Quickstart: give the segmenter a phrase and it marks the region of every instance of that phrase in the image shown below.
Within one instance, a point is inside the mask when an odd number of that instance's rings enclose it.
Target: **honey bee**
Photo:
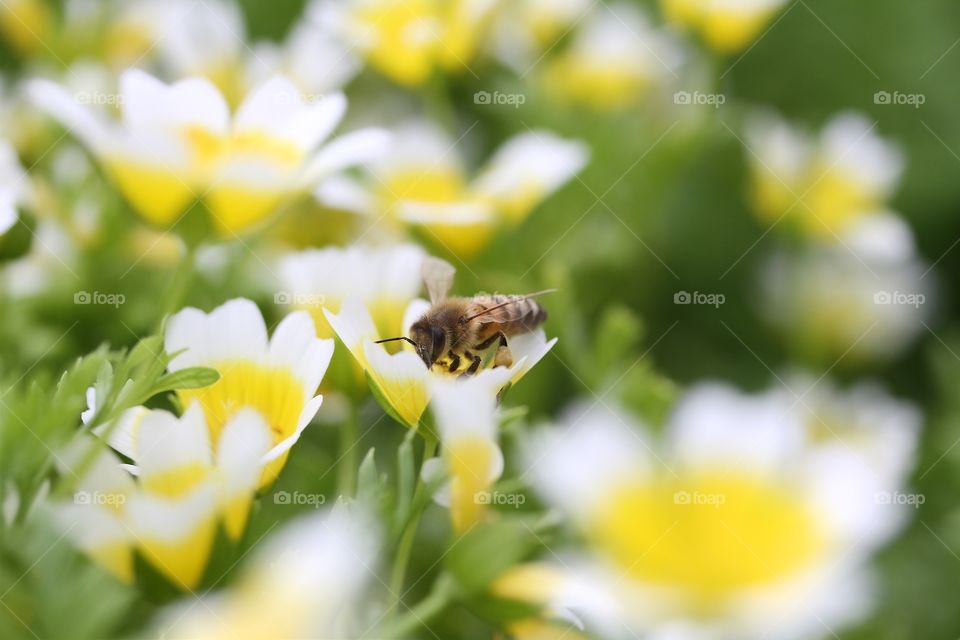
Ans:
[[[510,366],[512,361],[507,338],[532,331],[541,325],[547,318],[546,309],[530,298],[554,291],[549,290],[523,295],[481,294],[471,297],[446,297],[453,282],[455,268],[441,259],[427,257],[422,268],[423,279],[432,305],[410,328],[411,335],[384,339],[377,343],[403,340],[411,344],[428,369],[438,366],[450,373],[475,374],[485,359],[480,355],[497,346],[493,360],[494,366]]]

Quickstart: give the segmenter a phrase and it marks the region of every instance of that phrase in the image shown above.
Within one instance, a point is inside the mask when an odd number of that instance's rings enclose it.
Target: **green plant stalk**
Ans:
[[[386,638],[409,638],[413,632],[428,622],[444,610],[454,597],[454,580],[447,574],[441,574],[435,582],[430,594],[382,630],[380,636]]]
[[[357,443],[359,430],[358,423],[358,412],[356,406],[351,402],[349,411],[340,431],[340,447],[337,485],[340,494],[345,497],[353,497],[356,491],[358,463],[357,458]]]
[[[427,486],[423,479],[422,474],[418,473],[417,483],[412,504],[416,510],[411,515],[406,524],[400,539],[391,572],[390,587],[390,601],[386,614],[389,617],[395,614],[400,601],[407,567],[421,516],[429,501],[423,499]],[[437,446],[437,441],[431,437],[424,440],[424,452],[421,465],[434,456]]]
[[[164,306],[154,333],[162,333],[164,322],[169,315],[178,310],[183,303],[187,291],[193,277],[196,263],[197,248],[195,244],[187,243],[183,259],[179,262],[164,296]]]

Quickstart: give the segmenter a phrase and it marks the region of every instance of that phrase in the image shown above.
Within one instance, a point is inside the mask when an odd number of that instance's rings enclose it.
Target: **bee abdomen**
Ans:
[[[498,329],[507,335],[514,335],[531,331],[535,329],[545,322],[547,315],[546,310],[533,299],[512,295],[494,294],[489,296],[479,297],[474,301],[483,308],[490,308],[489,315],[484,317],[483,321],[498,325]]]

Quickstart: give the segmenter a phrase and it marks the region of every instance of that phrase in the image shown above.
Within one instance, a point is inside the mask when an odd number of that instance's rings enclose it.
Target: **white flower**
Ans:
[[[345,248],[310,249],[284,255],[279,262],[280,293],[276,296],[283,302],[307,309],[312,315],[323,335],[333,335],[320,308],[338,312],[344,300],[351,296],[358,297],[369,309],[382,335],[398,335],[404,328],[402,324],[403,314],[409,304],[420,292],[422,279],[421,274],[424,251],[416,245],[403,244],[380,247],[352,246]]]
[[[491,29],[491,47],[494,54],[518,73],[523,74],[538,62],[538,57],[555,44],[566,32],[574,27],[585,13],[592,8],[591,0],[514,0],[508,3],[500,3],[495,12],[495,20]]]
[[[529,446],[530,472],[546,498],[567,514],[588,543],[589,555],[560,552],[565,569],[541,586],[542,601],[556,611],[572,609],[586,617],[588,628],[613,637],[623,632],[695,638],[816,637],[864,615],[870,605],[869,554],[896,531],[911,503],[904,487],[921,421],[917,409],[891,399],[875,388],[863,388],[844,394],[824,388],[815,393],[812,386],[748,396],[720,383],[695,386],[680,402],[660,442],[654,442],[632,418],[617,410],[582,406],[565,420],[566,427],[543,435]]]
[[[26,203],[28,192],[25,172],[19,162],[15,148],[8,142],[0,139],[0,236],[2,236],[15,225],[19,217],[17,208]]]
[[[192,78],[168,85],[139,70],[128,70],[121,75],[118,101],[122,108],[122,121],[115,122],[87,108],[60,86],[45,80],[32,80],[27,88],[34,102],[65,125],[90,148],[137,211],[153,224],[172,226],[198,197],[203,199],[212,217],[211,224],[220,231],[237,233],[263,222],[287,199],[317,184],[326,176],[383,151],[387,134],[375,129],[354,131],[323,147],[319,146],[339,124],[347,105],[342,93],[309,103],[290,81],[277,75],[249,93],[233,116],[223,95],[208,79]]]
[[[853,362],[883,360],[897,355],[922,331],[935,303],[936,288],[933,276],[916,255],[910,229],[893,213],[881,212],[865,215],[842,235],[840,243],[814,246],[775,254],[768,260],[762,283],[763,305],[770,320],[785,332],[805,356],[831,363],[841,356]]]
[[[261,486],[270,483],[281,470],[289,452],[320,407],[322,396],[314,395],[325,373],[333,352],[333,339],[318,339],[312,318],[304,311],[293,312],[282,320],[269,340],[263,317],[254,303],[244,299],[234,299],[218,307],[208,314],[194,308],[186,308],[169,319],[166,330],[165,347],[168,353],[179,353],[169,364],[171,372],[193,365],[216,368],[222,377],[210,387],[178,391],[184,406],[198,400],[204,411],[213,443],[217,444],[224,425],[234,413],[245,407],[255,408],[266,419],[272,434],[271,448],[266,457]]]
[[[467,258],[483,248],[501,225],[519,223],[541,202],[570,180],[587,163],[588,151],[583,142],[563,139],[544,131],[532,131],[515,136],[499,147],[484,166],[471,177],[464,160],[457,151],[457,143],[432,124],[424,120],[404,124],[393,130],[391,151],[369,166],[370,174],[362,182],[341,177],[318,188],[314,194],[321,203],[380,218],[385,215],[393,223],[421,228],[448,250]]]
[[[833,239],[844,234],[860,217],[882,208],[896,187],[903,168],[903,159],[896,146],[879,137],[872,122],[859,114],[844,111],[827,122],[818,139],[789,125],[774,114],[760,113],[753,117],[747,127],[746,142],[751,170],[751,187],[753,203],[758,215],[773,224],[785,216],[796,221],[800,228],[817,237]]]
[[[380,337],[369,312],[359,299],[351,297],[344,302],[338,315],[324,310],[326,318],[340,339],[367,373],[376,394],[398,421],[411,428],[416,428],[430,398],[430,380],[450,378],[439,364],[428,370],[423,361],[411,348],[405,347],[397,353],[389,353],[382,344],[374,344]],[[556,342],[556,337],[548,342],[542,329],[509,338],[509,346],[514,363],[503,372],[498,368],[481,370],[475,377],[500,383],[489,385],[494,394],[509,382],[516,382],[544,356]],[[416,300],[406,309],[404,326],[407,327],[421,315],[428,304],[423,300]]]
[[[788,0],[661,0],[660,4],[668,21],[699,32],[709,45],[723,53],[733,53],[746,47],[761,31],[781,7],[785,5]]]
[[[156,628],[162,637],[225,639],[241,636],[287,638],[326,637],[354,637],[361,631],[352,626],[363,602],[362,594],[375,569],[378,542],[375,528],[365,516],[340,509],[306,516],[287,524],[256,549],[237,587],[204,598],[200,606],[193,600],[170,607],[157,619]]]
[[[391,0],[347,0],[340,2],[322,4],[316,18],[329,25],[347,49],[361,51],[370,65],[394,81],[409,86],[423,84],[434,71],[457,71],[469,68],[485,35],[492,11],[498,0],[450,0],[443,2],[428,0],[406,0],[402,4]]]
[[[603,5],[590,14],[577,31],[570,46],[547,63],[546,80],[550,89],[563,98],[602,108],[618,108],[630,105],[652,88],[676,77],[685,56],[680,43],[671,35],[652,26],[646,16],[635,7],[622,3],[609,6]]]
[[[488,374],[463,380],[437,378],[430,381],[430,404],[435,420],[442,449],[440,457],[425,461],[420,473],[426,480],[444,473],[450,481],[433,497],[441,504],[450,508],[452,526],[457,533],[464,533],[479,521],[489,501],[483,497],[502,474],[504,466],[503,454],[498,445],[498,422],[496,414],[497,392],[509,380],[510,372],[507,368],[492,369]]]

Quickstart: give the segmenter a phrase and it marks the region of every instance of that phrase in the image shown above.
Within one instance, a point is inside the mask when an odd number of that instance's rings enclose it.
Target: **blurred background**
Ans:
[[[575,397],[614,397],[656,429],[687,385],[715,378],[752,392],[774,387],[792,372],[828,378],[842,388],[869,379],[920,408],[924,420],[912,476],[906,482],[925,499],[904,529],[877,554],[876,605],[866,619],[833,634],[841,638],[954,638],[960,635],[960,606],[947,596],[960,581],[960,335],[960,179],[960,4],[947,0],[923,2],[798,0],[778,6],[738,42],[717,41],[671,17],[671,2],[563,2],[519,3],[482,32],[467,69],[406,83],[356,54],[305,53],[303,66],[340,69],[315,81],[320,94],[343,85],[350,102],[346,129],[374,124],[391,128],[413,118],[428,118],[447,133],[471,176],[510,137],[539,129],[586,144],[587,165],[519,221],[497,227],[490,239],[468,252],[454,250],[428,227],[405,227],[404,234],[458,266],[455,292],[561,290],[548,300],[547,334],[559,336],[558,346],[510,396],[511,404],[529,406],[531,423],[553,418]],[[20,222],[0,240],[0,374],[8,384],[35,380],[50,386],[72,360],[105,344],[127,347],[156,329],[159,294],[167,289],[178,254],[174,239],[138,220],[73,137],[26,101],[21,85],[29,77],[49,77],[80,91],[111,93],[117,72],[133,62],[167,80],[202,73],[239,97],[271,45],[279,49],[328,2],[185,3],[182,39],[140,23],[133,3],[6,0],[0,10],[3,82],[0,91],[0,135],[10,141],[32,184]],[[275,222],[243,239],[206,247],[183,303],[208,309],[238,294],[256,299],[272,324],[287,311],[275,303],[276,277],[267,267],[286,251],[384,237],[370,218],[318,197],[292,203]],[[149,597],[97,582],[104,595],[82,618],[90,634],[138,633],[140,623],[174,596],[160,589]],[[332,490],[316,470],[333,462],[336,438],[331,430],[313,429],[300,442],[278,486]],[[207,4],[235,17],[223,44],[200,35],[212,51],[190,51],[189,27],[202,27]],[[452,610],[433,626],[443,637],[491,637],[489,628]],[[519,10],[542,5],[546,45],[523,41],[511,28],[526,28]],[[400,429],[375,429],[365,435],[363,450],[392,451],[404,436]],[[431,576],[431,530],[413,553],[411,574]],[[79,291],[123,295],[122,307],[74,302]],[[606,14],[626,30],[623,42],[601,30],[591,40],[587,29]],[[280,516],[266,503],[251,523],[253,541]],[[53,616],[77,610],[71,595],[37,607]],[[52,567],[29,580],[54,585],[59,575]],[[361,413],[366,425],[379,419],[379,408],[368,402]],[[804,178],[807,163],[826,183]],[[778,183],[794,197],[779,205]],[[29,552],[12,563],[31,565]],[[595,62],[582,50],[603,53]]]

